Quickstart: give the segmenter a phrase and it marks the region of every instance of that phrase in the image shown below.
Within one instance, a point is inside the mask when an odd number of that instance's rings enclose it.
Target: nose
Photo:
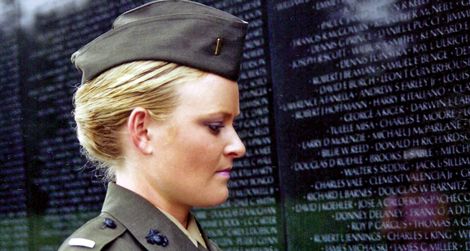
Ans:
[[[233,130],[233,132],[231,135],[229,143],[225,148],[225,154],[234,158],[239,158],[245,155],[246,150],[245,146],[239,137],[235,130]]]

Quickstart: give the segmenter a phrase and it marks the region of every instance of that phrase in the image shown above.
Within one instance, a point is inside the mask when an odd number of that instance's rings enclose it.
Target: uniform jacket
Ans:
[[[197,248],[182,231],[169,219],[149,202],[140,196],[113,183],[109,183],[107,192],[101,214],[95,218],[89,221],[68,237],[60,247],[58,251],[87,250],[144,250],[179,251],[205,251],[206,249],[201,246]],[[167,242],[165,247],[161,242],[157,244],[147,240],[151,230],[159,232],[159,237],[166,237]],[[203,238],[205,241],[209,251],[219,251],[220,249],[212,242],[207,237],[203,230],[199,227]],[[72,239],[81,243],[76,246],[71,246],[68,242]],[[93,247],[87,247],[83,243],[90,244],[94,244]]]

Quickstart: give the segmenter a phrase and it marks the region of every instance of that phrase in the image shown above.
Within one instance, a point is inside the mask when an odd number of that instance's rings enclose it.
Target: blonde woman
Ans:
[[[227,13],[200,4],[187,1],[155,1],[127,12],[116,19],[111,30],[91,42],[73,55],[72,60],[83,75],[82,84],[74,94],[75,116],[78,138],[88,157],[104,170],[110,181],[101,214],[85,224],[64,241],[59,250],[218,250],[217,246],[209,240],[190,212],[191,207],[210,207],[224,202],[228,196],[227,184],[234,159],[244,156],[245,148],[234,129],[233,123],[239,112],[239,96],[236,82],[247,23]]]

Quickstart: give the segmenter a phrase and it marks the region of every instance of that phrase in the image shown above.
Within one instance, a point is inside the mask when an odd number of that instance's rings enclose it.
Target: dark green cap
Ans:
[[[237,80],[247,26],[246,22],[226,12],[198,3],[182,0],[164,0],[151,2],[126,12],[121,15],[115,20],[111,29],[86,45],[73,54],[71,60],[82,73],[82,83],[92,79],[106,70],[124,63],[139,60],[155,60],[171,62],[210,72],[235,81]]]

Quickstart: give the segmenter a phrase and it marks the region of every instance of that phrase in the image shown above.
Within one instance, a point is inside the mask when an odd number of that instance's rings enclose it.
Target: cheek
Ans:
[[[212,169],[217,168],[216,164],[222,154],[222,149],[214,138],[215,137],[207,132],[203,132],[194,130],[193,133],[188,133],[181,138],[182,140],[178,143],[181,145],[180,149],[182,149],[181,155],[180,157],[189,165],[188,168],[194,169],[198,169],[205,168]]]

